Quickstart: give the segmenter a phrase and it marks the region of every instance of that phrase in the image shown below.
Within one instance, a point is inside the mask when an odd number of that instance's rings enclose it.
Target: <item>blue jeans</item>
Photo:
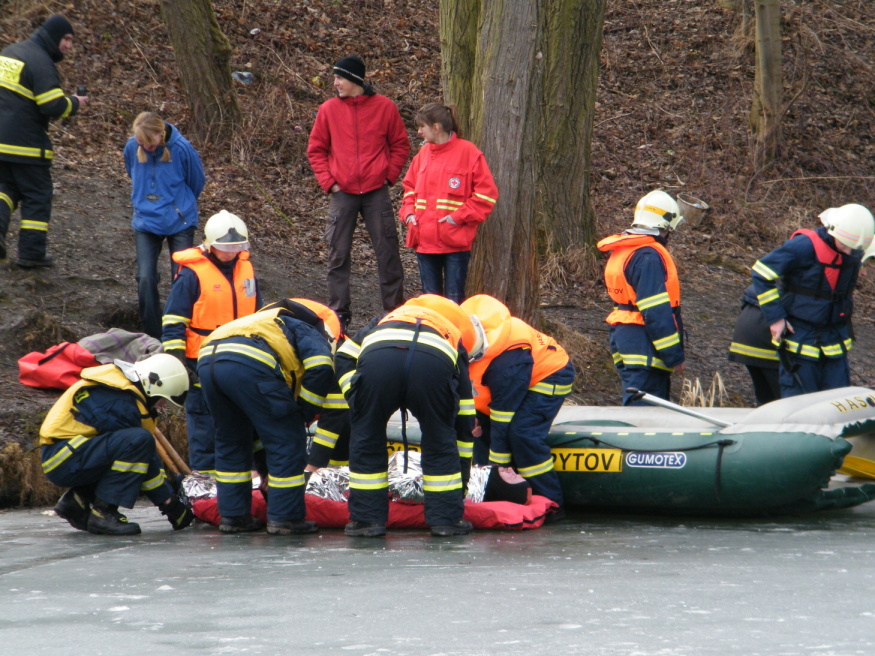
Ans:
[[[136,279],[138,284],[139,315],[143,330],[149,335],[160,340],[162,332],[162,320],[163,309],[161,305],[158,287],[160,280],[157,264],[164,240],[167,240],[170,257],[175,252],[193,247],[195,226],[172,235],[159,235],[145,232],[135,231],[135,241],[137,265]],[[170,259],[171,283],[178,265]]]
[[[465,300],[465,289],[470,255],[470,251],[441,254],[430,254],[416,253],[419,266],[423,293],[441,295],[459,304]]]

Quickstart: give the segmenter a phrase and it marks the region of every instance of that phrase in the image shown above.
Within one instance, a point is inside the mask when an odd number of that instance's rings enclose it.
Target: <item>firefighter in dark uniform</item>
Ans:
[[[437,295],[423,295],[410,300],[381,319],[363,339],[354,372],[340,372],[341,387],[347,395],[351,416],[349,523],[344,530],[348,536],[377,537],[385,535],[388,516],[388,483],[387,424],[394,411],[408,409],[420,422],[425,518],[435,536],[465,535],[471,531],[472,524],[463,518],[466,474],[470,472],[470,462],[473,451],[473,402],[467,365],[467,349],[475,347],[476,334],[469,318],[455,302]]]
[[[784,244],[756,262],[752,268],[752,285],[770,330],[773,342],[779,350],[781,398],[851,385],[847,353],[853,345],[851,320],[853,309],[853,295],[863,255],[872,243],[875,223],[869,210],[861,205],[849,204],[838,208],[826,209],[819,217],[823,225],[814,230],[806,229],[797,230]]]
[[[742,302],[742,309],[735,323],[728,360],[745,365],[751,378],[756,400],[758,406],[781,398],[779,378],[779,358],[776,348],[772,343],[769,327],[760,308],[752,285],[745,290]]]
[[[162,344],[164,351],[180,359],[194,374],[201,343],[214,329],[237,318],[252,314],[262,305],[258,283],[249,255],[248,229],[242,219],[226,210],[222,210],[207,221],[204,228],[204,242],[202,246],[175,252],[171,257],[180,265],[166,302],[162,319]],[[185,405],[190,465],[195,471],[215,475],[215,428],[198,380],[194,380]]]
[[[645,405],[642,400],[635,401],[627,389],[634,388],[665,399],[669,399],[672,372],[682,373],[684,365],[683,328],[681,314],[680,285],[675,264],[666,247],[669,234],[683,220],[677,203],[667,193],[658,190],[641,197],[636,206],[632,227],[622,233],[605,238],[598,243],[599,250],[612,253],[605,268],[605,282],[609,296],[617,304],[605,321],[610,324],[610,350],[623,387],[623,405]]]
[[[304,498],[307,439],[306,427],[319,413],[334,376],[331,348],[321,328],[322,323],[316,315],[304,308],[313,319],[306,322],[279,307],[237,319],[218,328],[203,342],[198,363],[198,376],[216,427],[215,457],[221,532],[230,533],[261,530],[263,524],[251,516],[251,496],[253,457],[253,436],[255,431],[264,447],[267,473],[267,532],[272,535],[313,533],[318,530],[316,524],[304,519],[306,512]]]
[[[42,469],[52,484],[71,488],[61,498],[55,508],[56,513],[76,528],[97,534],[120,535],[140,534],[140,527],[118,512],[119,505],[131,509],[141,491],[167,516],[174,529],[184,529],[194,519],[191,511],[175,494],[165,476],[162,463],[157,453],[153,433],[156,429],[154,407],[162,397],[180,406],[189,385],[188,375],[180,362],[168,354],[159,353],[133,364],[121,362],[83,369],[80,381],[65,391],[49,412],[40,429]]]
[[[553,339],[511,315],[507,307],[491,296],[476,295],[463,302],[462,309],[470,315],[474,324],[482,326],[485,337],[484,345],[470,354],[470,373],[474,388],[474,402],[482,435],[474,460],[479,464],[491,464],[498,467],[513,467],[528,481],[534,493],[547,497],[558,505],[557,511],[548,517],[548,521],[557,521],[565,516],[563,494],[554,468],[552,454],[546,438],[566,396],[571,392],[575,374],[573,366],[565,350]]]
[[[52,145],[47,132],[50,119],[73,116],[89,102],[87,96],[65,96],[61,88],[56,63],[61,61],[73,44],[73,26],[60,14],[49,17],[27,40],[9,45],[0,52],[0,261],[6,258],[6,237],[12,212],[21,204],[21,226],[18,249],[18,265],[24,268],[52,266],[52,257],[46,254],[48,225],[50,220],[53,189],[51,167],[53,156]]]

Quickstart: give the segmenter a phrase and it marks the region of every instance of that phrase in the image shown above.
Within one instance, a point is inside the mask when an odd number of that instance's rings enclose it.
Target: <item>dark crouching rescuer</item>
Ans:
[[[189,378],[184,366],[174,357],[160,352],[132,365],[116,359],[115,363],[83,369],[81,380],[65,391],[49,412],[40,429],[42,468],[48,479],[56,485],[70,488],[57,503],[54,511],[77,529],[97,534],[132,535],[141,533],[140,527],[118,512],[118,507],[132,508],[141,491],[155,504],[177,530],[187,527],[194,518],[190,510],[176,494],[166,478],[155,444],[155,408],[162,398],[181,406],[189,385]]]

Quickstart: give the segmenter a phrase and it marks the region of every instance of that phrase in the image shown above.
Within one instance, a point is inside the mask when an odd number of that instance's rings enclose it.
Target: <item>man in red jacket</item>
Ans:
[[[377,94],[365,80],[365,64],[358,56],[348,56],[338,61],[333,68],[336,96],[320,106],[310,137],[307,154],[320,187],[330,195],[328,223],[326,237],[329,246],[328,261],[328,306],[338,314],[345,330],[351,318],[351,303],[349,286],[351,245],[357,218],[360,213],[371,239],[377,258],[383,308],[389,312],[403,303],[403,271],[400,258],[397,229],[388,188],[396,182],[407,159],[410,147],[404,124],[396,105],[387,97]]]

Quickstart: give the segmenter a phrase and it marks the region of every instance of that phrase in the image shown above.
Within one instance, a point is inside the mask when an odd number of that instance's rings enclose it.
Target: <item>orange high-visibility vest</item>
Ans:
[[[193,306],[190,323],[186,330],[186,358],[197,358],[201,344],[207,335],[218,327],[235,319],[252,314],[256,311],[256,295],[254,291],[255,277],[248,250],[239,253],[233,272],[233,286],[218,268],[211,262],[200,248],[191,248],[173,254],[173,260],[189,268],[197,275],[200,287],[200,296]]]
[[[651,247],[661,256],[666,272],[665,286],[668,293],[670,307],[680,307],[680,285],[676,267],[670,254],[665,247],[649,235],[635,235],[619,234],[601,240],[597,246],[601,251],[611,252],[605,271],[605,282],[609,296],[617,305],[605,320],[610,324],[645,324],[644,318],[636,304],[637,299],[635,291],[628,282],[625,276],[625,268],[629,260],[636,251],[643,247]]]

